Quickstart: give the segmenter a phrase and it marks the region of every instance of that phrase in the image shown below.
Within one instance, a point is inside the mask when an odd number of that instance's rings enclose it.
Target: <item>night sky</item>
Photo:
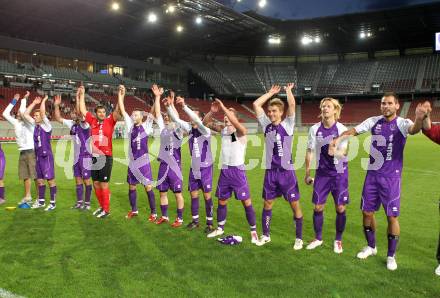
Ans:
[[[263,8],[258,8],[257,4],[260,0],[243,0],[239,3],[235,0],[216,0],[219,2],[242,12],[252,10],[256,11],[260,14],[271,17],[282,19],[302,19],[338,15],[375,10],[390,8],[394,8],[425,3],[439,2],[440,0],[308,0],[304,1],[290,0],[266,0],[268,4]]]

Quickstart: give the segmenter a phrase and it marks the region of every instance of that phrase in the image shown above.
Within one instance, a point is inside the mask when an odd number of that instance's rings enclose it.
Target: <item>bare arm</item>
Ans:
[[[357,136],[358,134],[355,128],[351,128],[343,133],[338,137],[333,140],[329,145],[329,155],[332,156],[337,156],[337,157],[345,154],[345,153],[338,149],[339,146],[341,142],[348,139],[353,136]]]
[[[423,104],[420,103],[416,108],[415,116],[415,120],[413,125],[409,127],[408,132],[411,135],[418,134],[423,127],[425,117],[428,115],[428,111],[427,107]]]
[[[267,93],[263,95],[253,102],[253,108],[255,112],[257,117],[258,117],[264,113],[263,105],[264,105],[266,101],[267,101],[274,95],[280,92],[281,88],[280,86],[276,85],[274,85]]]
[[[157,119],[160,117],[161,117],[161,109],[160,102],[161,96],[163,93],[163,89],[161,89],[155,84],[153,84],[151,89],[155,97],[155,99],[152,110],[152,111],[149,112]]]
[[[32,124],[34,123],[34,119],[30,116],[31,111],[33,110],[36,105],[41,104],[42,100],[41,97],[36,97],[32,103],[28,106],[23,115],[23,117],[27,122]]]
[[[19,110],[20,113],[23,114],[24,114],[24,113],[26,109],[27,99],[29,98],[30,94],[29,90],[28,92],[27,90],[25,95],[21,100]]]
[[[223,103],[218,99],[216,98],[215,100],[219,103],[220,107],[223,111],[233,126],[234,126],[238,133],[238,137],[245,136],[247,133],[247,128],[239,122],[234,112],[225,107]]]
[[[84,86],[80,86],[78,89],[79,101],[79,108],[80,112],[83,117],[86,117],[87,112],[88,114],[87,108],[85,102],[85,91]]]
[[[56,121],[62,124],[63,124],[64,119],[61,116],[60,109],[61,97],[60,95],[56,95],[54,98],[54,117]]]
[[[48,98],[48,97],[46,94],[41,102],[40,107],[40,111],[41,117],[43,120],[46,116],[46,102]]]
[[[307,149],[305,159],[305,172],[306,172],[304,181],[307,185],[311,185],[313,183],[313,179],[311,176],[311,164],[313,157],[313,153],[311,149]]]
[[[120,85],[118,89],[118,106],[122,115],[125,115],[126,112],[124,103],[125,93],[126,91],[124,86],[122,85]],[[115,117],[114,119],[116,119]]]
[[[18,101],[20,96],[19,94],[15,94],[15,95],[13,99],[9,105],[7,106],[3,112],[2,116],[10,123],[13,125],[18,121],[11,115],[11,111]]]
[[[286,87],[284,87],[286,91],[287,97],[288,106],[287,113],[287,117],[290,117],[295,115],[296,103],[295,98],[293,94],[292,89],[294,88],[294,84],[292,83],[288,83]]]

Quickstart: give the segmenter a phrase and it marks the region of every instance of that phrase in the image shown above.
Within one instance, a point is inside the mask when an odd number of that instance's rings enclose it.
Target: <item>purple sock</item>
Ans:
[[[340,241],[342,241],[342,235],[345,229],[346,223],[346,212],[344,211],[341,213],[337,212],[336,219],[336,236],[335,240]]]
[[[77,184],[76,187],[77,204],[78,205],[80,205],[83,201],[83,193],[84,189],[83,184]]]
[[[160,205],[162,217],[168,217],[168,204],[166,205]]]
[[[296,228],[296,238],[298,239],[302,239],[303,222],[303,217],[299,218],[295,218],[294,216],[294,220]]]
[[[153,190],[149,190],[151,191],[147,191],[147,193],[149,204],[151,214],[156,214],[156,206],[155,195]]]
[[[210,198],[206,200],[205,199],[205,203],[206,221],[207,225],[213,226],[213,202],[211,198]]]
[[[245,206],[245,211],[247,220],[251,231],[256,231],[256,215],[254,210],[252,204],[248,206]]]
[[[197,197],[193,197],[191,200],[191,207],[192,221],[198,223],[199,221],[199,198]]]
[[[263,208],[262,215],[262,225],[263,235],[270,237],[270,227],[272,215],[272,210],[273,209],[267,210]]]
[[[222,229],[224,229],[225,223],[226,223],[227,211],[227,205],[223,205],[219,204],[218,206],[217,213],[217,217],[218,227]]]
[[[50,204],[56,204],[56,198],[57,190],[57,186],[52,186],[54,187],[50,187]]]
[[[5,199],[5,188],[4,187],[0,187],[0,199]]]
[[[368,227],[364,226],[364,233],[369,247],[374,248],[376,247],[375,231],[370,227]]]
[[[46,185],[39,185],[38,188],[38,199],[40,204],[44,204],[45,202],[45,197]]]
[[[85,204],[86,206],[90,206],[91,197],[92,191],[92,185],[86,185],[85,188],[86,192],[85,190]]]
[[[185,209],[181,208],[182,209],[177,208],[177,218],[183,220],[183,210]]]
[[[132,212],[136,212],[137,210],[137,191],[135,190],[131,190],[130,188],[129,193],[129,201],[131,206],[131,210]]]
[[[315,239],[320,240],[322,240],[322,235],[323,217],[323,211],[319,212],[318,211],[314,211],[313,217],[313,221],[315,234]]]
[[[397,247],[398,242],[399,240],[399,236],[395,235],[388,234],[388,251],[387,256],[390,257],[394,257]]]

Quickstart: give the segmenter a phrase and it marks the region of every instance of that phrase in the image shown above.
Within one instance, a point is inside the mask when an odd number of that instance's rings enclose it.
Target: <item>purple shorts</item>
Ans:
[[[36,169],[37,179],[40,179],[51,180],[55,178],[54,167],[54,159],[52,154],[49,154],[45,156],[36,156]]]
[[[148,163],[137,169],[129,166],[127,176],[127,183],[131,185],[134,185],[141,184],[145,186],[153,184],[152,183],[153,178],[152,174],[151,165],[152,164]]]
[[[81,157],[81,155],[78,159],[77,163],[73,165],[73,169],[74,177],[79,177],[83,179],[90,179],[91,177],[92,159],[91,155],[90,157],[85,157],[87,156]]]
[[[183,184],[181,171],[181,169],[179,173],[177,173],[170,168],[165,162],[161,162],[159,167],[158,178],[158,182],[157,189],[161,192],[166,192],[169,190],[173,191],[174,193],[178,193],[182,191],[182,186]]]
[[[278,197],[283,196],[285,200],[289,202],[298,201],[300,197],[299,189],[297,179],[294,170],[278,169],[266,169],[265,174],[263,189],[263,193],[262,195],[265,200],[272,200]]]
[[[361,207],[362,211],[371,212],[378,211],[381,204],[382,204],[387,216],[392,216],[397,217],[400,213],[400,202],[401,182],[401,178],[391,178],[373,174],[369,174],[367,173],[362,194]]]
[[[228,199],[232,196],[233,191],[237,200],[246,200],[250,198],[250,192],[245,170],[238,167],[232,166],[227,166],[229,167],[221,169],[221,170],[216,191],[216,195],[219,199],[223,200]]]
[[[194,175],[193,170],[194,169],[190,169],[188,190],[191,191],[195,191],[201,189],[202,189],[204,193],[208,193],[212,191],[213,170],[213,166],[209,166],[209,167],[200,168],[198,175]],[[195,176],[200,176],[196,179]]]
[[[4,153],[2,149],[0,147],[0,180],[3,180],[4,176],[6,161]]]
[[[329,193],[331,193],[333,197],[336,206],[341,205],[345,205],[349,203],[348,179],[348,175],[349,174],[345,173],[334,176],[315,176],[313,188],[313,195],[312,202],[316,205],[323,205],[326,203]]]

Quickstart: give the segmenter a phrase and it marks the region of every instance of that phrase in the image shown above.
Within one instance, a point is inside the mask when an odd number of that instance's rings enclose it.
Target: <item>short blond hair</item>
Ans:
[[[342,110],[342,106],[338,100],[333,98],[327,97],[325,98],[323,98],[320,103],[320,109],[322,109],[323,104],[328,101],[332,103],[336,112],[335,119],[338,120],[340,119],[341,112]],[[322,112],[320,116],[321,118],[322,116]]]
[[[279,111],[284,112],[284,106],[285,106],[283,101],[282,100],[278,98],[273,98],[275,99],[270,100],[268,104],[270,106],[276,106],[281,110]]]

